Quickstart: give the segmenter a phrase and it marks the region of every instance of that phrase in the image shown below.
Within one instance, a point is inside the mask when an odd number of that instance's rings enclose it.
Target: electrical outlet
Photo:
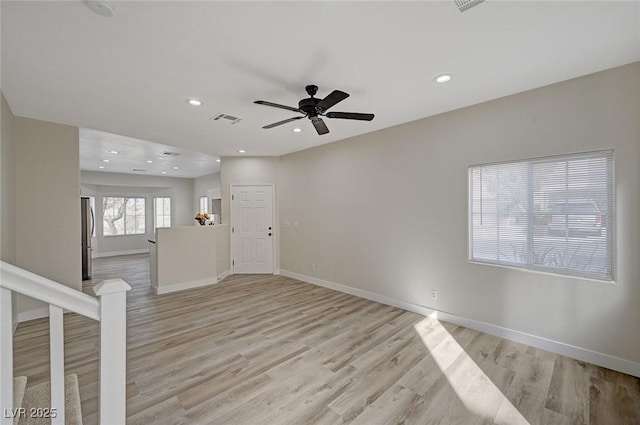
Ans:
[[[314,271],[315,271],[315,264],[311,264],[311,270]]]
[[[299,227],[299,223],[296,221],[294,221],[293,224],[293,229],[298,229]]]
[[[438,296],[437,291],[436,289],[431,289],[430,294],[430,296],[432,300],[436,300]]]

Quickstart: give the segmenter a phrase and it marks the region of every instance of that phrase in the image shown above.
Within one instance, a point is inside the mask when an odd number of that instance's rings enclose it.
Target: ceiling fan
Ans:
[[[357,120],[370,121],[374,118],[374,114],[364,113],[342,112],[327,112],[328,109],[347,98],[349,94],[336,89],[323,99],[319,99],[314,97],[317,92],[318,87],[314,85],[308,85],[304,88],[310,97],[300,100],[297,108],[265,101],[259,100],[254,101],[254,103],[288,110],[305,114],[264,126],[263,129],[268,129],[301,119],[306,117],[310,119],[319,135],[328,134],[329,130],[321,117]]]

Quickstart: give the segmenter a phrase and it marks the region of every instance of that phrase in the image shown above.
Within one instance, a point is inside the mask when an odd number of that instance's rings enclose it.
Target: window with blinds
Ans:
[[[588,153],[559,156],[512,162],[473,166],[469,167],[470,203],[469,232],[470,236],[469,257],[471,261],[531,269],[611,281],[613,277],[613,228],[614,212],[613,151],[599,151]]]
[[[154,228],[163,227],[171,227],[171,198],[167,197],[155,197],[154,200]]]

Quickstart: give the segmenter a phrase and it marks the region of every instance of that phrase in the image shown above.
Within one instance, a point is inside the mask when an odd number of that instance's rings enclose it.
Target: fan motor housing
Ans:
[[[299,109],[304,112],[307,116],[311,117],[318,116],[319,112],[316,105],[320,102],[320,99],[312,98],[308,98],[300,100],[299,105]]]

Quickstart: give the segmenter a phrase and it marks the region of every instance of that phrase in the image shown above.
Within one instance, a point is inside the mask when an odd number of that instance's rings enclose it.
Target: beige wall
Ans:
[[[94,255],[98,256],[130,253],[148,250],[149,246],[148,239],[155,239],[153,208],[153,197],[171,197],[172,217],[172,226],[183,226],[192,225],[193,221],[192,203],[194,179],[156,176],[144,176],[127,174],[86,171],[81,171],[81,182],[83,194],[96,196],[96,234]],[[101,205],[104,196],[129,196],[142,197],[146,199],[146,233],[141,235],[131,235],[111,237],[104,237]]]
[[[14,132],[13,127],[14,116],[2,92],[0,90],[0,111],[1,115],[0,124],[0,236],[0,260],[14,264],[16,260],[15,204]],[[17,325],[18,316],[17,299],[15,292],[12,296],[12,305],[14,325]]]
[[[0,227],[1,237],[1,256],[2,260],[10,263],[15,263],[16,255],[15,212],[15,197],[14,136],[13,123],[14,117],[10,108],[6,101],[4,95],[1,95],[1,104],[0,106],[2,115],[1,120],[1,147],[0,151],[1,159],[0,166],[1,178],[1,198],[0,211],[1,223]]]
[[[199,198],[203,196],[208,196],[210,191],[221,191],[221,172],[217,172],[211,174],[199,177],[194,179],[194,186],[193,209],[193,217],[199,210]],[[209,213],[211,213],[211,199],[209,199]],[[195,225],[195,220],[192,220]]]
[[[15,153],[16,219],[16,265],[78,290],[81,289],[80,203],[80,185],[78,129],[74,127],[30,119],[16,117],[14,121]],[[19,309],[21,313],[41,307],[40,303],[20,298]]]
[[[634,64],[546,87],[285,156],[280,159],[278,189],[281,269],[379,294],[404,302],[412,303],[636,362],[640,361],[640,338],[635,337],[640,326],[640,229],[637,213],[640,209],[640,63]],[[468,239],[467,228],[468,166],[481,163],[614,148],[617,192],[616,283],[612,284],[468,263]],[[283,229],[282,222],[299,222],[299,229]],[[428,290],[438,289],[438,300],[431,301]]]

